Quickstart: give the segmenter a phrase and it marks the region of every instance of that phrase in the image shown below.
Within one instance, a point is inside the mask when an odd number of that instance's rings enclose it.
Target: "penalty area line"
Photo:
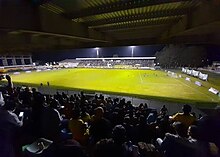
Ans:
[[[179,82],[187,87],[188,87],[194,90],[194,91],[206,96],[208,98],[212,100],[213,101],[215,100],[210,96],[198,90],[197,90],[190,86],[179,80],[178,79]]]

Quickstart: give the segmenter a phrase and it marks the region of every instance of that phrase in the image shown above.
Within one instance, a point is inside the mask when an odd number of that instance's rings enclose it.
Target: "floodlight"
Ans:
[[[134,53],[134,50],[135,46],[130,46],[130,47],[132,51],[131,54],[133,58]]]
[[[97,47],[94,49],[96,50],[97,58],[99,58],[99,49],[101,48]]]

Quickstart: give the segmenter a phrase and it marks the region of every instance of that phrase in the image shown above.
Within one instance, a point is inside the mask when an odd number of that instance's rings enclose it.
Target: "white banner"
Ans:
[[[204,74],[200,72],[199,74],[199,78],[202,80],[207,81],[208,78],[208,74]]]
[[[187,69],[187,74],[190,75],[192,74],[192,70]]]
[[[195,81],[195,84],[199,86],[202,86],[202,83],[198,81]]]
[[[194,77],[198,77],[200,72],[195,70],[192,70],[192,74]]]
[[[185,77],[187,78],[184,80],[189,81],[190,81],[190,78],[189,77]]]
[[[182,68],[182,72],[192,76],[197,77],[202,80],[205,81],[209,80],[208,79],[208,74],[203,74],[202,72],[194,70],[191,70],[186,68]]]
[[[212,87],[207,91],[209,91],[214,94],[218,94],[219,92],[219,91]]]

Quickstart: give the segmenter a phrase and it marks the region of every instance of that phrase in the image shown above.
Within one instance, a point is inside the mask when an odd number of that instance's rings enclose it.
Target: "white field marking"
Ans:
[[[147,84],[145,85],[152,84],[159,84],[173,86],[181,86],[178,84],[174,84],[160,83],[146,82],[144,82],[142,77],[139,71],[139,75],[141,82],[141,84]]]
[[[203,95],[205,95],[205,96],[213,101],[215,100],[210,96],[200,91],[195,89],[190,86],[179,80],[178,80],[180,83],[192,89],[197,92],[198,92]]]
[[[143,80],[141,75],[140,72],[138,73],[142,84],[143,84]]]

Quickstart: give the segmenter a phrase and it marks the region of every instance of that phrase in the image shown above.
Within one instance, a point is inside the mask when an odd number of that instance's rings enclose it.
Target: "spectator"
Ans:
[[[108,138],[111,136],[111,125],[109,121],[110,120],[108,120],[103,117],[104,113],[104,111],[102,107],[99,107],[95,109],[95,115],[93,116],[93,120],[91,124],[90,130],[89,130],[91,138],[92,141],[90,142],[95,143],[101,139]]]
[[[167,157],[189,157],[192,155],[191,148],[188,147],[189,143],[190,144],[188,140],[184,137],[186,136],[184,125],[180,122],[175,122],[173,125],[176,132],[176,134],[174,134],[166,133],[164,140],[162,140],[158,138],[157,141],[160,147],[159,148],[165,155]]]
[[[5,75],[4,77],[4,75],[0,75],[0,82],[2,79],[6,79],[7,80],[7,84],[3,86],[0,86],[0,90],[3,94],[7,94],[11,95],[13,92],[13,84],[10,76],[9,75]]]
[[[168,113],[168,110],[164,104],[163,106],[160,110],[160,114],[164,116]]]
[[[88,137],[88,135],[86,125],[83,121],[84,120],[80,119],[80,111],[76,109],[73,109],[72,112],[72,117],[69,122],[69,128],[72,133],[73,139],[79,142],[80,144],[85,145],[87,141]]]
[[[211,154],[209,150],[209,143],[201,140],[199,136],[199,131],[197,126],[195,125],[191,125],[188,129],[189,142],[192,143],[192,154],[194,154],[193,157],[207,157],[211,156]]]
[[[139,153],[138,151],[138,147],[134,145],[129,141],[130,142],[126,142],[126,132],[125,128],[121,125],[118,125],[113,128],[113,134],[112,132],[113,138],[111,139],[103,139],[97,142],[94,153],[94,157],[104,157],[102,156],[109,157],[138,157]]]
[[[19,148],[17,148],[18,144],[19,137],[17,133],[18,133],[18,129],[23,125],[23,116],[19,119],[17,115],[14,113],[16,106],[15,102],[12,100],[6,100],[4,105],[0,108],[0,149],[0,156],[3,157],[15,157],[18,152],[19,152]],[[3,103],[3,100],[2,101]]]
[[[200,133],[200,137],[203,138],[201,139],[207,142],[211,142],[215,144],[218,148],[218,155],[220,155],[220,133],[219,135],[220,129],[220,107],[216,107],[213,114],[209,116],[205,116],[200,119],[199,118],[198,125]]]
[[[45,139],[46,138],[55,142],[58,142],[60,139],[60,133],[61,131],[60,126],[62,119],[58,110],[57,109],[59,104],[57,100],[53,99],[50,104],[44,103],[44,107],[41,114],[40,119],[40,127],[41,137],[42,135]]]
[[[172,115],[171,121],[177,122],[181,122],[185,127],[186,129],[191,125],[192,125],[196,122],[196,118],[191,115],[190,113],[192,109],[191,106],[187,105],[184,105],[182,109],[183,113],[176,113],[173,117]]]

